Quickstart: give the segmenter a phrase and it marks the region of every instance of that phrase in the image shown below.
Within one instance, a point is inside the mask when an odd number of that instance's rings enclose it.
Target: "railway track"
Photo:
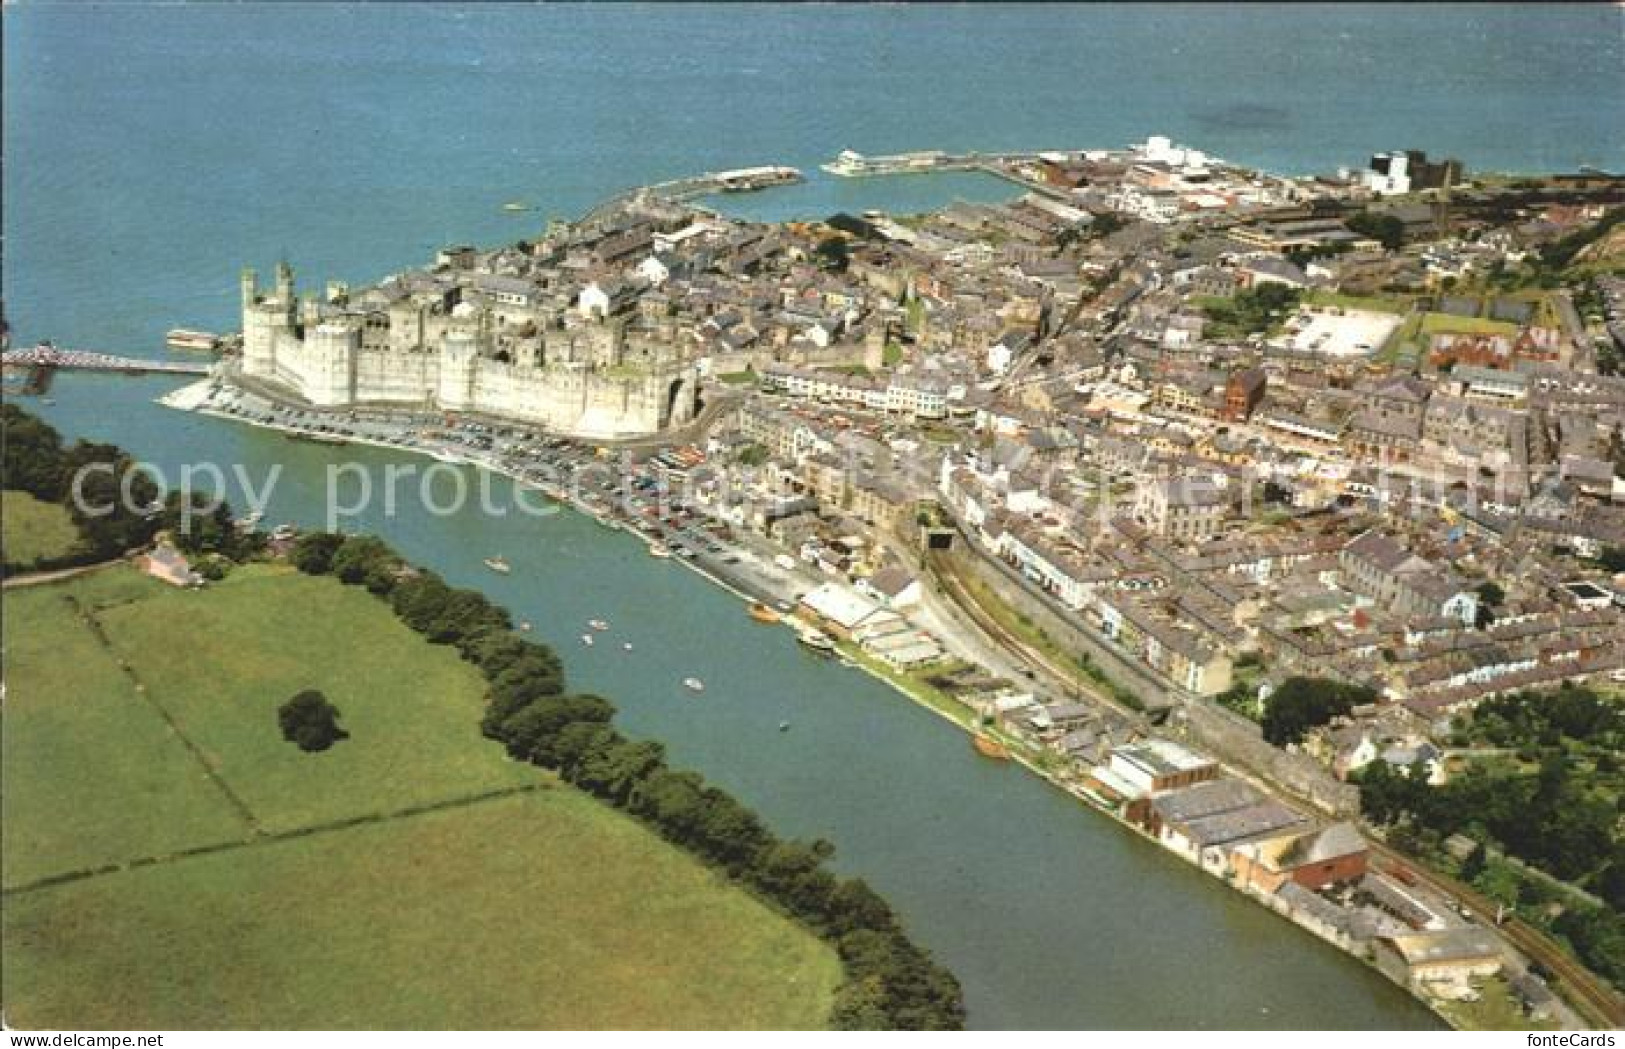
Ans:
[[[1496,921],[1499,905],[1471,888],[1449,877],[1430,870],[1377,839],[1368,836],[1371,851],[1380,856],[1391,866],[1399,866],[1413,876],[1455,900],[1486,925],[1497,930],[1526,956],[1560,981],[1568,999],[1594,1023],[1607,1028],[1625,1027],[1625,1001],[1604,981],[1571,956],[1542,931],[1514,916],[1498,925]]]

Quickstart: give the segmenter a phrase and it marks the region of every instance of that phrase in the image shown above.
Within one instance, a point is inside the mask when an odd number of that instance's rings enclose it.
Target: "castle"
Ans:
[[[571,436],[607,438],[647,435],[691,420],[697,404],[698,375],[657,325],[635,324],[591,296],[515,277],[455,270],[408,273],[352,295],[342,284],[331,284],[324,301],[296,295],[292,269],[282,262],[269,295],[262,293],[254,270],[244,270],[241,280],[243,323],[242,374],[321,408],[375,406],[476,413],[528,423]]]

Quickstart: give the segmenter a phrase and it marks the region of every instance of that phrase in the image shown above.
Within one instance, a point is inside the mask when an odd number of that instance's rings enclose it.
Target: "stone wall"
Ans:
[[[1074,615],[1063,611],[1046,595],[1041,594],[1020,572],[994,557],[966,549],[966,540],[961,533],[949,555],[964,573],[990,586],[1005,603],[1023,615],[1065,650],[1088,655],[1094,664],[1116,684],[1135,697],[1146,711],[1166,710],[1174,704],[1170,686],[1149,669],[1122,653],[1109,641],[1093,631]]]
[[[1208,751],[1226,763],[1249,772],[1262,779],[1281,785],[1327,814],[1339,818],[1357,815],[1360,806],[1357,787],[1339,781],[1325,768],[1306,755],[1289,753],[1265,742],[1256,723],[1209,700],[1186,696],[1169,722],[1169,727],[1196,747]]]

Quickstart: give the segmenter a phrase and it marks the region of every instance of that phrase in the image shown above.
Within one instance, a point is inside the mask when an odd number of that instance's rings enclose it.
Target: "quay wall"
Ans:
[[[1225,762],[1283,787],[1329,816],[1343,819],[1357,815],[1359,808],[1358,787],[1338,780],[1325,768],[1306,755],[1289,753],[1266,742],[1257,724],[1213,702],[1189,696],[1183,700],[1167,727],[1193,745],[1210,752]]]

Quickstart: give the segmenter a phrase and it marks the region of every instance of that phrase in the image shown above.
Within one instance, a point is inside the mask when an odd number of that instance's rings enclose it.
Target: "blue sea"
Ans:
[[[4,7],[5,306],[19,337],[154,353],[169,326],[232,327],[238,268],[289,259],[311,281],[370,279],[420,262],[446,241],[500,242],[535,232],[548,215],[574,216],[616,188],[706,170],[765,163],[792,163],[813,176],[805,186],[728,202],[753,217],[821,216],[846,207],[918,209],[958,198],[999,199],[1011,191],[996,180],[966,176],[854,181],[824,177],[815,166],[842,150],[1119,147],[1158,132],[1237,161],[1298,173],[1361,164],[1373,151],[1412,147],[1461,157],[1471,169],[1528,170],[1625,165],[1625,9],[1601,5],[1276,5],[718,6],[114,5],[21,3]],[[535,204],[535,214],[502,212],[511,199]]]

